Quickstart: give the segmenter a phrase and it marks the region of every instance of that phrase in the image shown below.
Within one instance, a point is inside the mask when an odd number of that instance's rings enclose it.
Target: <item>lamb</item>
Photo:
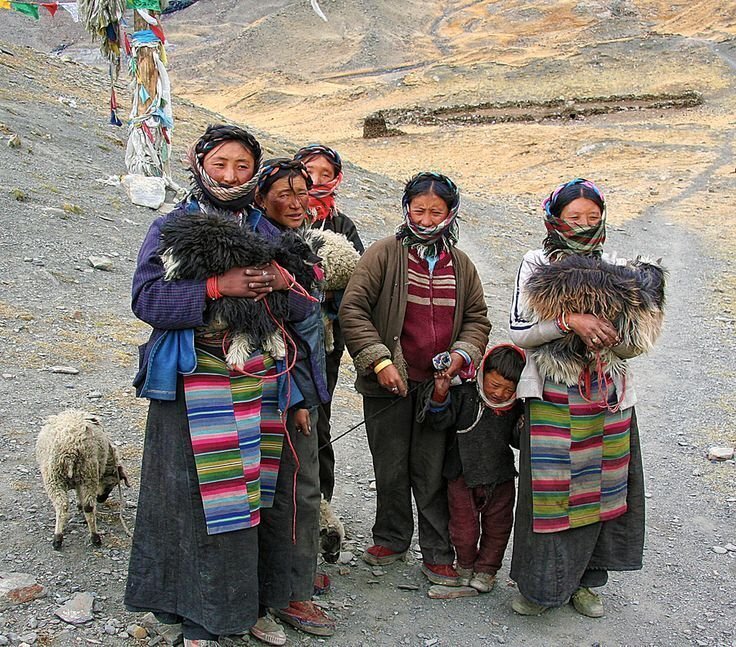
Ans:
[[[91,543],[96,546],[102,545],[96,526],[96,503],[106,501],[113,489],[121,480],[129,488],[129,483],[116,451],[103,429],[98,418],[82,410],[70,409],[49,417],[39,433],[36,445],[36,455],[45,489],[56,510],[56,522],[53,540],[53,549],[61,550],[64,528],[69,516],[67,490],[76,489],[78,503],[84,514],[90,533]]]
[[[338,560],[345,535],[344,526],[332,509],[328,501],[322,498],[320,505],[320,516],[319,520],[320,532],[320,548],[322,555],[326,562],[335,564]]]

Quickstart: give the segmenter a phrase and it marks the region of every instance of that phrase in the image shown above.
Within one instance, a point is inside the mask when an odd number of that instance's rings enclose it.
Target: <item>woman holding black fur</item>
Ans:
[[[193,190],[171,213],[154,221],[141,247],[133,283],[132,308],[137,317],[154,327],[149,341],[141,348],[139,372],[134,383],[139,396],[150,398],[144,448],[139,501],[125,596],[125,607],[133,611],[152,611],[162,623],[182,623],[185,647],[217,646],[218,636],[246,632],[259,617],[258,528],[262,511],[272,506],[284,437],[284,426],[279,411],[284,408],[287,394],[297,401],[277,350],[281,328],[302,320],[315,308],[314,300],[294,285],[293,276],[282,269],[291,264],[293,274],[302,266],[305,247],[294,240],[292,247],[251,234],[248,220],[262,148],[253,136],[236,126],[210,126],[188,153]],[[309,426],[307,409],[294,415],[296,426]],[[265,316],[266,305],[277,315]],[[243,260],[231,268],[231,258]],[[257,330],[247,322],[259,320]]]
[[[519,493],[515,521],[511,575],[521,592],[511,605],[519,615],[537,615],[571,601],[578,613],[597,618],[605,614],[600,596],[591,589],[606,584],[609,570],[641,570],[644,534],[644,488],[638,428],[635,411],[636,395],[627,359],[649,350],[660,332],[664,302],[664,272],[657,264],[617,261],[603,253],[606,232],[604,196],[592,182],[577,178],[558,187],[544,203],[547,236],[542,249],[526,253],[519,270],[510,315],[510,331],[513,342],[527,350],[527,362],[518,386],[518,396],[526,399],[525,429],[520,438]]]

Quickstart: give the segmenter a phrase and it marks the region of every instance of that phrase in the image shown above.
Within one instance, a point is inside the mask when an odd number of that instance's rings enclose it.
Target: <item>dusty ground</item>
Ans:
[[[302,4],[280,0],[242,9],[225,0],[207,0],[171,19],[172,67],[177,82],[191,99],[276,134],[264,139],[271,150],[293,150],[294,143],[321,139],[338,147],[351,162],[341,201],[370,241],[386,233],[398,222],[399,180],[428,165],[457,176],[466,195],[462,241],[482,273],[496,340],[506,339],[506,315],[514,272],[524,251],[537,245],[543,233],[537,204],[553,184],[573,174],[599,179],[609,195],[611,226],[608,248],[625,255],[662,256],[671,273],[666,329],[654,353],[635,362],[649,507],[645,569],[639,573],[615,574],[604,592],[606,619],[585,620],[568,607],[535,619],[521,619],[508,609],[513,590],[504,567],[497,590],[487,596],[452,602],[429,601],[416,559],[374,573],[358,559],[345,567],[326,566],[335,588],[323,601],[340,623],[332,645],[625,645],[736,645],[736,553],[715,554],[711,548],[736,542],[736,468],[733,463],[710,464],[703,455],[710,444],[736,444],[735,374],[736,268],[730,252],[734,228],[734,11],[716,2],[519,3],[445,2],[436,16],[417,1],[396,12],[389,3],[321,2],[331,21],[326,27]],[[122,132],[106,126],[104,74],[3,43],[0,55],[0,267],[1,413],[0,422],[0,571],[30,572],[49,588],[47,598],[0,613],[0,636],[36,632],[39,645],[133,643],[103,632],[110,617],[125,625],[136,619],[121,604],[129,540],[120,528],[115,504],[102,509],[103,549],[89,547],[82,517],[73,518],[62,554],[51,550],[53,511],[42,491],[32,452],[35,435],[44,417],[68,406],[81,406],[101,414],[134,479],[123,514],[133,524],[145,404],[131,396],[136,346],[148,332],[129,312],[129,287],[138,246],[155,212],[130,206],[122,190],[95,181],[122,172]],[[399,139],[362,141],[360,120],[375,109],[414,105],[548,98],[582,91],[591,95],[697,90],[705,96],[704,106],[687,110],[608,115],[579,122],[420,128]],[[334,503],[347,522],[355,555],[369,543],[374,504],[371,463],[361,428],[337,443],[338,487]],[[225,80],[208,71],[209,87],[192,78],[176,53],[218,46],[204,20],[209,14],[237,38],[219,49],[235,62]],[[53,621],[53,610],[79,589],[98,593],[96,621],[76,630]],[[175,157],[215,117],[178,100]],[[346,360],[336,402],[337,432],[360,420],[360,400],[351,387],[352,373]],[[301,56],[293,44],[298,25],[308,43],[328,37],[334,56]],[[91,254],[110,254],[113,272],[92,271],[85,261]],[[61,364],[80,368],[77,376],[54,375],[42,369]],[[197,8],[201,29],[185,31],[184,14]],[[266,29],[283,30],[283,46],[275,49]],[[290,643],[315,644],[317,640],[289,631]],[[21,135],[20,149],[4,143],[13,132]],[[257,76],[248,71],[260,63],[267,72]],[[418,591],[399,590],[405,582],[419,585]],[[577,31],[558,29],[562,17]]]

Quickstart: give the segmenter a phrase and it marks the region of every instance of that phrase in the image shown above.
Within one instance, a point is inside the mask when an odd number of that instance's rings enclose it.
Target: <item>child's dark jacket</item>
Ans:
[[[451,388],[447,399],[441,404],[432,402],[427,417],[429,423],[448,432],[448,442],[443,472],[443,476],[451,481],[462,475],[469,488],[483,485],[492,486],[511,480],[517,475],[511,446],[517,447],[518,440],[515,429],[523,413],[522,401],[517,401],[510,410],[498,413],[483,404],[474,380]],[[481,417],[476,423],[479,413]]]

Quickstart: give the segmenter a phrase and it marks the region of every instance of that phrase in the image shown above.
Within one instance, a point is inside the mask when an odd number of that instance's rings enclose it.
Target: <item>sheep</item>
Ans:
[[[320,505],[320,547],[322,555],[326,562],[335,564],[338,560],[345,535],[344,526],[332,509],[329,502],[322,497]]]
[[[61,550],[64,528],[69,516],[68,490],[76,489],[79,507],[83,510],[90,533],[91,543],[96,546],[102,545],[96,526],[96,503],[106,501],[114,487],[122,480],[129,488],[129,482],[115,450],[104,431],[97,417],[81,410],[70,409],[49,417],[40,431],[36,443],[36,457],[40,469],[45,490],[56,511],[56,521],[53,540],[53,550]]]

